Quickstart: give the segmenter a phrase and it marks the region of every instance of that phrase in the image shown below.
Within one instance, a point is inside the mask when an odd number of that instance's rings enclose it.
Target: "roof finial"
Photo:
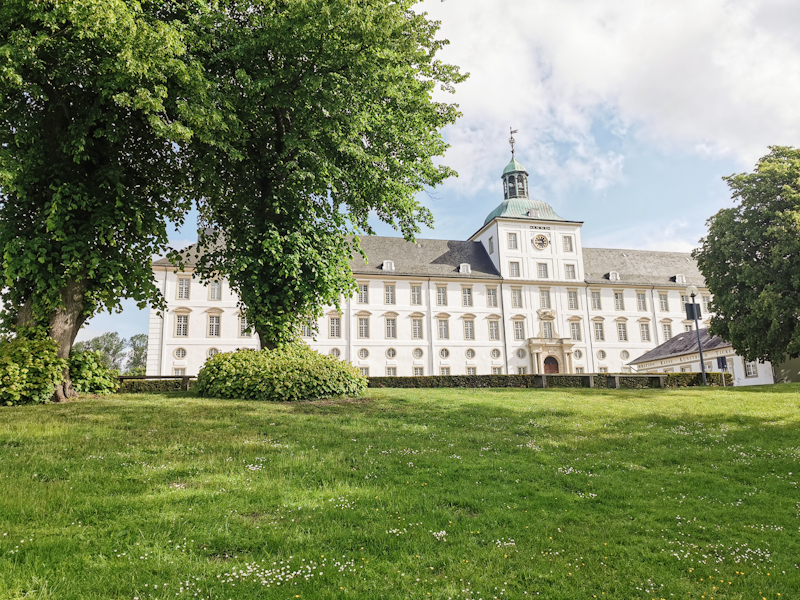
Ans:
[[[515,130],[510,127],[510,135],[509,142],[511,146],[512,158],[514,157],[515,152],[514,148],[515,140],[513,136],[513,134],[518,132],[520,130]]]

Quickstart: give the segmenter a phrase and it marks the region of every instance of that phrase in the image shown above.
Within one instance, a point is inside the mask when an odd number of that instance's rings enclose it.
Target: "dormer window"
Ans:
[[[393,271],[395,270],[395,266],[394,261],[390,260],[384,260],[382,265],[382,269],[386,271]]]
[[[461,263],[459,267],[459,272],[465,274],[470,274],[471,272],[471,267],[469,263]]]
[[[620,279],[619,273],[615,271],[610,271],[609,274],[609,280],[612,281],[619,281]]]
[[[681,274],[676,274],[675,279],[676,283],[682,284],[686,284],[686,280],[685,275]]]

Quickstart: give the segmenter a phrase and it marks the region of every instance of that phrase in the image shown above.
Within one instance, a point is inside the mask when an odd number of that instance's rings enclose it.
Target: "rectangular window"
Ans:
[[[543,337],[549,339],[553,338],[553,326],[552,322],[542,322],[542,327]]]
[[[389,377],[396,377],[397,375],[397,368],[395,367],[386,367],[386,376]]]
[[[757,363],[753,361],[754,362],[745,362],[745,373],[746,377],[757,377],[758,375],[757,367]]]
[[[487,288],[487,307],[497,307],[497,290],[494,288]]]
[[[368,377],[369,375],[369,368],[367,367],[360,367],[359,369],[362,376],[364,376]]]
[[[395,318],[386,318],[386,339],[393,339],[397,337],[397,327]]]
[[[519,341],[525,339],[524,328],[524,321],[515,321],[514,324],[515,340]]]
[[[489,321],[489,339],[495,341],[500,339],[499,332],[499,322],[495,320],[491,320],[493,321]]]
[[[523,308],[522,297],[522,289],[511,289],[512,297],[512,308]]]
[[[411,286],[411,305],[422,305],[422,299],[421,286]]]
[[[216,315],[209,315],[208,320],[208,337],[220,337],[220,316]]]
[[[684,331],[687,332],[692,332],[693,330],[693,326],[690,324],[685,324],[684,327]]]
[[[689,297],[685,295],[681,295],[681,299],[682,311],[685,312],[685,307],[688,302],[689,304]]]
[[[614,292],[615,305],[615,309],[619,311],[624,310],[624,296],[622,292]]]
[[[710,296],[703,296],[702,298],[703,312],[706,314],[710,314]]]
[[[448,367],[440,367],[440,375],[443,376],[449,376],[450,374],[450,368]]]
[[[599,291],[591,291],[592,305],[592,309],[597,310],[601,310],[602,306],[601,301],[601,296]]]
[[[185,278],[183,277],[178,279],[177,299],[182,300],[186,300],[190,299],[190,278]]]
[[[538,277],[544,279],[548,278],[548,265],[545,263],[537,263],[537,269]]]
[[[174,368],[173,370],[173,374],[177,376],[185,376],[185,368]]]
[[[385,293],[385,304],[395,304],[395,285],[384,285]]]
[[[330,317],[329,338],[341,338],[341,321],[340,317]]]
[[[502,367],[492,367],[492,374],[495,375],[501,375],[502,373]]]
[[[568,308],[571,310],[576,310],[579,308],[578,301],[578,295],[577,291],[568,291]]]
[[[312,337],[313,333],[311,326],[308,324],[303,324],[301,327],[301,333],[302,337]]]
[[[608,373],[608,367],[599,367],[598,369],[598,373]]]
[[[682,372],[690,372],[691,367],[687,366],[683,367],[681,367],[680,370]],[[665,371],[666,373],[666,370]]]
[[[517,249],[517,234],[515,233],[508,233],[508,248],[511,249]]]
[[[584,371],[584,367],[576,367],[575,370],[576,374],[582,374],[586,371]]]
[[[573,246],[572,237],[570,236],[564,236],[563,239],[563,248],[564,252],[572,252],[573,250]]]
[[[239,316],[239,337],[247,337],[247,338],[251,337],[251,329],[248,324],[247,319],[243,316]]]
[[[217,301],[221,300],[221,291],[222,285],[220,281],[213,281],[209,283],[208,296],[209,301]]]
[[[489,237],[488,242],[489,254],[493,254],[494,250],[494,244],[493,237]]]
[[[477,374],[476,367],[467,367],[467,375],[475,375]]]
[[[176,315],[176,337],[188,337],[188,323],[189,315]]]
[[[518,373],[519,375],[523,375],[527,374],[527,367],[518,367]]]
[[[576,272],[575,265],[572,265],[569,264],[565,265],[565,271],[566,279],[576,279]]]
[[[511,262],[510,265],[510,277],[520,277],[520,266],[519,262]]]
[[[671,324],[662,324],[662,329],[664,340],[665,341],[671,339],[672,335],[672,333]]]
[[[642,342],[650,342],[650,333],[649,324],[645,323],[641,323],[640,328],[641,338]]]
[[[626,323],[617,323],[618,339],[621,342],[628,340],[627,335],[627,327]]]
[[[423,339],[422,319],[418,318],[414,318],[412,321],[412,339]]]
[[[424,368],[422,367],[415,367],[414,366],[413,371],[415,377],[419,377],[424,376]]]
[[[462,287],[462,305],[466,307],[473,307],[472,292],[472,287]]]
[[[669,310],[668,294],[664,293],[659,293],[659,297],[660,309],[663,312],[668,312]]]
[[[474,320],[464,320],[464,340],[475,340],[474,329]]]
[[[369,304],[369,288],[368,284],[358,284],[358,304]]]
[[[647,311],[646,295],[643,293],[637,293],[637,309],[640,311]]]
[[[439,339],[449,339],[449,319],[438,319],[438,327]]]
[[[437,305],[442,306],[447,306],[447,288],[444,286],[440,286],[436,288],[437,290]]]
[[[358,338],[369,338],[369,317],[358,317]]]
[[[594,322],[594,337],[595,341],[604,341],[604,328],[602,322]]]
[[[540,290],[540,308],[547,309],[551,308],[550,294],[549,290]]]
[[[572,322],[570,326],[571,330],[571,339],[575,341],[581,341],[581,330],[580,323],[576,322]]]

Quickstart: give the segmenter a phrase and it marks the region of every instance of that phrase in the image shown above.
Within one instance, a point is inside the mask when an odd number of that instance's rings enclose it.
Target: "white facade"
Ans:
[[[707,303],[710,297],[694,261],[687,254],[582,248],[581,222],[563,220],[545,203],[527,198],[527,172],[514,158],[503,174],[505,200],[489,216],[484,224],[468,241],[420,240],[416,246],[395,238],[361,238],[370,265],[354,260],[353,271],[362,293],[341,302],[341,313],[329,306],[312,336],[303,337],[318,352],[337,354],[371,376],[400,375],[631,372],[626,364],[693,325],[684,319],[685,288],[690,283],[700,288],[698,302]],[[211,352],[259,347],[239,317],[236,298],[222,281],[219,296],[209,285],[192,277],[191,268],[179,273],[165,260],[154,262],[154,273],[168,303],[166,319],[151,311],[147,374],[152,375],[196,375]]]

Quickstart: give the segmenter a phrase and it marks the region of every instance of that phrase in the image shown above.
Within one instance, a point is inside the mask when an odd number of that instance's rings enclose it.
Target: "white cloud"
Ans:
[[[679,219],[663,224],[649,224],[632,226],[604,234],[584,237],[582,241],[585,247],[617,248],[622,247],[631,249],[682,252],[690,252],[698,246],[697,240],[704,234],[698,229],[698,224]]]
[[[597,124],[618,135],[633,134],[648,144],[707,157],[732,158],[748,170],[771,144],[798,145],[800,138],[800,37],[795,33],[800,19],[800,4],[794,0],[578,0],[563,2],[546,0],[515,1],[451,0],[421,4],[431,17],[442,20],[441,36],[452,42],[440,55],[473,74],[454,96],[465,116],[446,132],[452,147],[446,159],[462,176],[453,186],[464,189],[491,188],[480,162],[507,150],[508,126],[521,129],[516,138],[530,174],[543,175],[554,188],[580,183],[599,190],[623,178],[624,154],[606,149],[596,138]]]

